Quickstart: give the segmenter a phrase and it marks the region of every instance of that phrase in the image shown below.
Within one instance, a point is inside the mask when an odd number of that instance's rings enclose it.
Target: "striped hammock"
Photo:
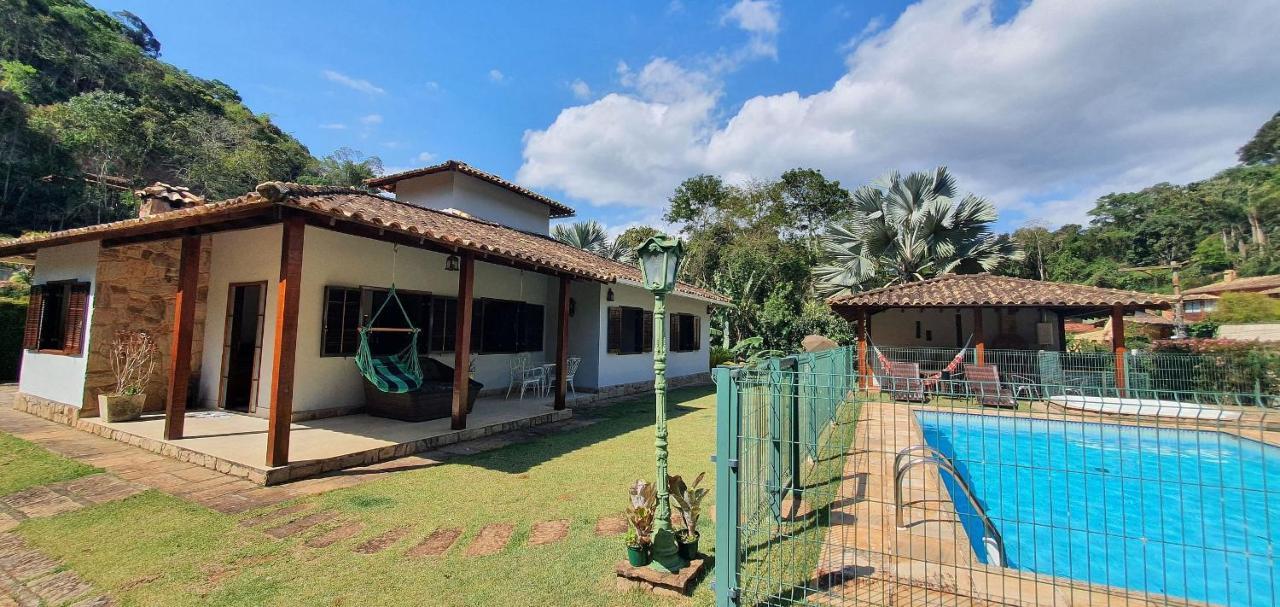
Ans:
[[[420,330],[412,325],[412,321],[396,294],[395,286],[392,285],[383,303],[364,325],[359,328],[359,342],[355,362],[363,377],[379,390],[386,393],[405,393],[417,390],[423,385],[423,375],[418,356],[418,342]],[[369,334],[378,331],[373,324],[392,299],[396,302],[408,325],[411,336],[409,345],[397,354],[376,356],[372,354],[369,343]]]

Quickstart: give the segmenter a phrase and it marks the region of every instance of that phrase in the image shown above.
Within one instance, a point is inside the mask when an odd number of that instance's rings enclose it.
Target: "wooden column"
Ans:
[[[869,373],[867,363],[867,349],[869,332],[868,325],[868,315],[865,308],[860,308],[855,323],[855,328],[857,343],[858,386],[862,389],[868,389],[870,386]]]
[[[985,350],[986,346],[983,325],[983,309],[976,306],[973,310],[973,328],[975,339],[975,360],[977,365],[985,365]]]
[[[182,239],[179,266],[179,270],[170,353],[170,368],[168,377],[164,435],[166,440],[183,439],[185,415],[191,371],[191,357],[201,249],[200,236],[187,236]]]
[[[277,298],[269,421],[267,443],[266,466],[282,466],[288,463],[297,334],[305,223],[302,216],[288,216],[283,223],[280,269],[277,290]]]
[[[1125,354],[1127,350],[1125,341],[1124,322],[1124,306],[1113,306],[1111,317],[1112,342],[1115,359],[1115,372],[1116,386],[1120,397],[1126,397],[1126,389]]]
[[[556,353],[556,372],[554,409],[561,410],[565,408],[567,381],[567,368],[569,331],[568,333],[570,298],[570,279],[566,276],[561,276],[559,284],[558,318],[559,318]]]
[[[467,405],[469,400],[469,372],[471,345],[473,302],[474,270],[474,257],[469,253],[460,255],[459,282],[457,292],[457,307],[455,333],[455,353],[451,429],[461,430],[466,428]]]

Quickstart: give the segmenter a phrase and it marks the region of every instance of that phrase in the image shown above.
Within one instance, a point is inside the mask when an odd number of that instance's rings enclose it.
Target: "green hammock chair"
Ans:
[[[396,294],[396,286],[392,285],[383,303],[364,325],[359,328],[359,341],[355,361],[363,377],[379,390],[386,393],[403,393],[415,391],[423,385],[423,375],[418,356],[418,342],[420,329],[413,326],[412,320]],[[369,344],[369,334],[379,332],[390,332],[411,333],[410,342],[401,352],[390,355],[374,356],[371,352]],[[408,328],[379,328],[374,326],[376,320],[393,299],[405,319]]]

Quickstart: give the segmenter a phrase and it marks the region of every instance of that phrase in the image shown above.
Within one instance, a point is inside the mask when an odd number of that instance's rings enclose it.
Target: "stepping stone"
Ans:
[[[294,536],[302,532],[312,528],[320,524],[336,518],[337,513],[332,511],[321,511],[300,518],[276,527],[266,529],[265,533],[277,539],[281,539]]]
[[[530,546],[536,546],[548,544],[560,541],[566,537],[569,529],[569,520],[565,519],[539,522],[534,524],[528,543]]]
[[[434,557],[443,555],[454,543],[462,533],[462,528],[447,528],[445,529],[438,529],[434,531],[407,552],[406,556],[415,558],[420,557]]]
[[[619,535],[625,532],[628,528],[628,524],[624,516],[618,515],[604,517],[598,520],[595,527],[595,533],[600,536],[610,536]]]
[[[304,503],[299,503],[287,507],[264,513],[253,516],[240,521],[241,526],[252,527],[282,518],[288,515],[299,512],[309,507],[309,505]]]
[[[13,517],[2,512],[0,512],[0,533],[7,532],[17,527],[20,521]]]
[[[348,522],[337,527],[319,536],[313,538],[307,541],[306,546],[314,548],[323,548],[331,545],[335,543],[355,536],[363,529],[364,525],[358,522]]]
[[[132,483],[123,480],[107,474],[97,474],[50,486],[57,492],[95,504],[117,501],[145,491],[145,487]]]
[[[411,527],[405,526],[394,528],[361,544],[355,548],[355,552],[362,554],[372,554],[380,552],[404,538],[411,531]]]
[[[86,599],[74,604],[70,607],[113,607],[116,605],[115,601],[108,596],[102,595]]]
[[[465,554],[472,557],[479,556],[485,556],[495,554],[503,549],[509,541],[514,529],[514,525],[507,523],[496,523],[485,526],[481,529],[477,536],[467,548]]]
[[[47,605],[59,605],[92,591],[92,587],[73,571],[67,570],[29,585],[30,590],[42,599]]]
[[[46,487],[37,486],[0,498],[3,503],[26,516],[31,518],[51,516],[80,509],[82,505],[67,497],[60,495]]]

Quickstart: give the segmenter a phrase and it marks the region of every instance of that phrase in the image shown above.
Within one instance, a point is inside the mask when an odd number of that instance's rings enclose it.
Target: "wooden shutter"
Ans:
[[[608,308],[607,333],[607,352],[615,354],[621,354],[622,308],[614,306]]]
[[[67,308],[64,343],[64,354],[78,356],[83,352],[83,339],[88,311],[88,303],[91,284],[86,282],[77,282],[69,285],[67,291]]]
[[[669,337],[670,349],[673,351],[683,351],[680,328],[681,314],[670,314],[668,323],[669,327]]]
[[[653,352],[653,332],[654,314],[650,311],[644,311],[642,317],[642,352]]]
[[[701,350],[701,316],[693,315],[693,330],[692,349],[695,351]]]
[[[23,348],[29,350],[37,350],[39,346],[44,298],[43,300],[44,285],[32,285],[30,292],[29,301],[23,337]]]

